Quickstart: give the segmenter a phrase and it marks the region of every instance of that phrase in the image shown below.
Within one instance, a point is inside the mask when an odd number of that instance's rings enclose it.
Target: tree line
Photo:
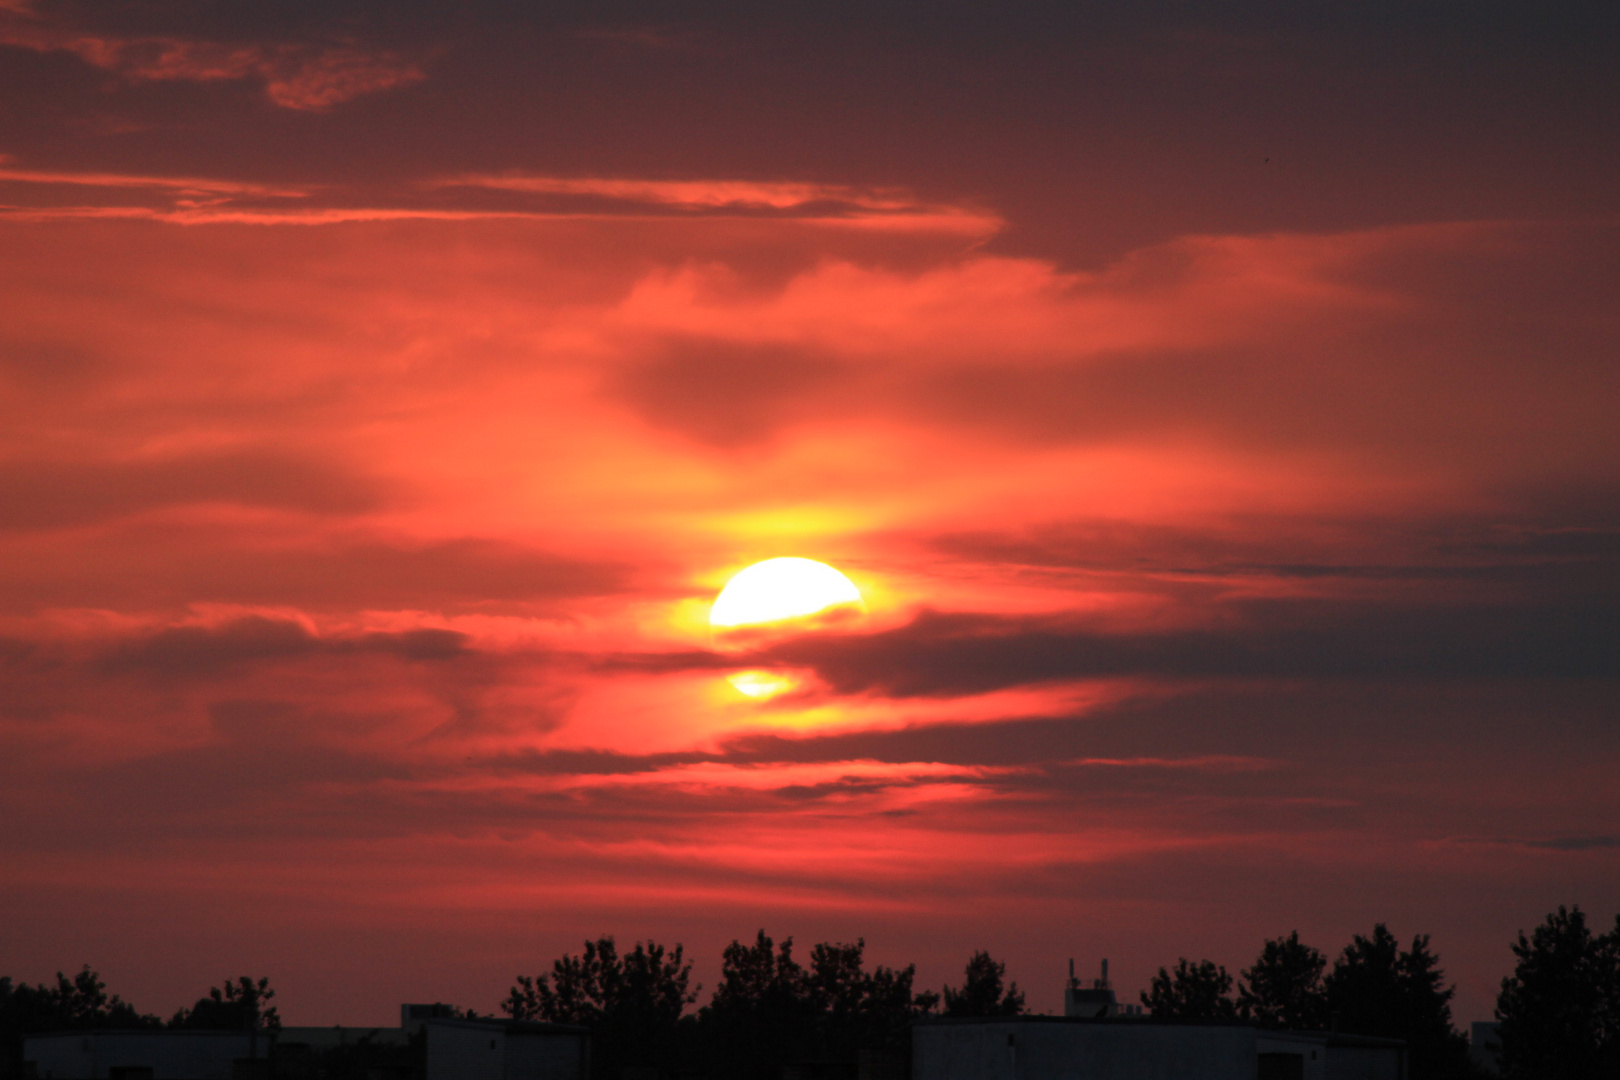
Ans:
[[[1325,954],[1301,941],[1297,932],[1266,942],[1255,962],[1235,979],[1225,968],[1205,959],[1195,964],[1182,957],[1173,971],[1161,967],[1140,998],[1155,1019],[1248,1021],[1263,1027],[1305,1031],[1337,1030],[1348,1033],[1405,1040],[1412,1077],[1468,1077],[1471,1072],[1467,1039],[1453,1026],[1450,1005],[1455,989],[1444,985],[1438,959],[1430,950],[1428,935],[1418,935],[1405,950],[1384,924],[1377,924],[1370,936],[1354,935],[1329,971]]]
[[[518,976],[499,1010],[512,1019],[580,1025],[593,1032],[592,1071],[596,1080],[640,1080],[684,1074],[722,1080],[781,1080],[792,1068],[811,1078],[853,1073],[858,1060],[877,1076],[908,1077],[909,1025],[924,1018],[1013,1016],[1026,1012],[1024,994],[1006,979],[1005,964],[978,950],[967,960],[961,982],[935,991],[917,988],[915,968],[866,967],[864,941],[816,944],[801,964],[791,938],[776,942],[761,929],[751,942],[734,940],[723,952],[720,979],[706,1004],[694,1010],[699,994],[684,948],[644,940],[623,951],[610,935],[585,942],[582,952],[558,957],[543,974]],[[1367,935],[1356,934],[1333,961],[1294,934],[1266,941],[1253,964],[1234,975],[1208,959],[1160,968],[1140,1000],[1154,1019],[1173,1022],[1250,1023],[1264,1027],[1400,1038],[1408,1042],[1412,1080],[1449,1080],[1477,1075],[1465,1039],[1451,1021],[1453,993],[1425,934],[1404,944],[1380,923]],[[1501,1063],[1508,1080],[1595,1080],[1620,1076],[1620,915],[1610,933],[1594,933],[1580,908],[1561,908],[1512,946],[1516,969],[1502,982],[1496,1005]],[[269,979],[230,979],[167,1020],[140,1012],[113,994],[87,965],[78,975],[35,986],[0,977],[0,1067],[8,1077],[19,1076],[25,1034],[104,1028],[280,1029]],[[300,1077],[364,1076],[366,1063],[358,1061],[296,1070]]]
[[[1333,1030],[1405,1040],[1414,1080],[1473,1076],[1466,1038],[1452,1024],[1452,986],[1446,986],[1427,934],[1419,934],[1405,950],[1381,922],[1368,937],[1356,933],[1328,971],[1326,955],[1300,941],[1298,932],[1267,942],[1254,963],[1235,978],[1216,962],[1179,960],[1174,970],[1159,968],[1141,1002],[1153,1016],[1165,1020],[1231,1020],[1299,1031]],[[1516,1080],[1613,1080],[1620,1075],[1620,914],[1609,934],[1593,934],[1581,909],[1559,907],[1527,939],[1522,932],[1513,946],[1516,964],[1497,995],[1498,1045],[1503,1074]]]
[[[585,942],[583,953],[557,958],[549,973],[519,977],[500,1009],[511,1018],[587,1026],[593,1031],[593,1071],[597,1077],[619,1080],[627,1069],[698,1073],[726,1080],[779,1080],[786,1065],[855,1063],[864,1052],[880,1070],[907,1075],[910,1024],[927,1016],[1013,1015],[1024,1011],[1024,997],[1015,984],[1004,985],[1005,965],[980,950],[967,963],[962,984],[937,993],[915,987],[915,966],[866,968],[863,942],[816,944],[803,965],[795,957],[792,937],[776,942],[761,929],[750,944],[735,940],[723,951],[721,977],[708,1003],[691,1015],[684,1011],[698,995],[682,945],[669,950],[654,942],[641,942],[622,954],[611,936]]]
[[[243,976],[211,989],[190,1008],[181,1008],[166,1021],[157,1015],[142,1013],[116,995],[108,995],[106,983],[87,965],[72,978],[59,971],[54,984],[28,984],[0,975],[0,1075],[14,1077],[20,1074],[24,1036],[69,1030],[128,1029],[258,1030],[279,1031],[281,1024],[278,1009],[266,1003],[276,995],[267,978],[255,980]]]
[[[1446,985],[1428,935],[1417,935],[1405,949],[1383,923],[1369,936],[1355,935],[1329,969],[1325,954],[1300,941],[1298,933],[1267,941],[1254,964],[1234,978],[1222,965],[1180,959],[1174,971],[1161,967],[1140,999],[1158,1019],[1247,1021],[1265,1027],[1299,1030],[1325,1030],[1402,1039],[1407,1043],[1412,1079],[1469,1077],[1478,1070],[1469,1060],[1467,1039],[1453,1026],[1450,1005],[1455,989]],[[1528,936],[1521,932],[1511,949],[1517,961],[1513,974],[1502,980],[1495,1012],[1501,1072],[1511,1080],[1612,1080],[1620,1075],[1620,914],[1609,934],[1593,934],[1581,909],[1560,907]]]
[[[1005,965],[981,951],[968,960],[962,984],[937,993],[914,989],[915,969],[863,968],[864,941],[814,945],[806,967],[794,960],[791,938],[776,946],[762,930],[751,945],[735,941],[724,951],[721,979],[708,1004],[689,1014],[697,995],[683,951],[644,941],[622,956],[610,936],[586,943],[583,954],[559,957],[548,974],[519,977],[501,1008],[509,1017],[583,1025],[595,1032],[597,1077],[613,1080],[636,1068],[700,1073],[727,1080],[775,1080],[789,1062],[854,1061],[860,1051],[904,1059],[910,1023],[927,1016],[1016,1016],[1026,1007],[1016,984],[1004,985]],[[1208,959],[1159,969],[1140,999],[1152,1018],[1163,1021],[1251,1023],[1266,1028],[1338,1032],[1404,1040],[1413,1080],[1460,1080],[1480,1075],[1465,1035],[1454,1025],[1450,1004],[1454,996],[1426,934],[1404,946],[1383,923],[1366,935],[1356,934],[1334,960],[1293,934],[1266,941],[1253,964],[1235,976]],[[1511,947],[1518,963],[1498,994],[1500,1064],[1510,1080],[1611,1080],[1620,1074],[1620,915],[1611,933],[1593,934],[1579,908],[1561,908]]]

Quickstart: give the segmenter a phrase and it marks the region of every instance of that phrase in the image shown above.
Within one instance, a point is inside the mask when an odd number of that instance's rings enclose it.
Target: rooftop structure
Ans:
[[[1108,977],[1108,962],[1106,958],[1101,961],[1101,977],[1094,980],[1089,988],[1083,986],[1075,974],[1074,960],[1069,960],[1069,976],[1065,991],[1065,1007],[1064,1016],[1068,1017],[1097,1019],[1124,1016],[1141,1016],[1142,1006],[1118,1002]]]

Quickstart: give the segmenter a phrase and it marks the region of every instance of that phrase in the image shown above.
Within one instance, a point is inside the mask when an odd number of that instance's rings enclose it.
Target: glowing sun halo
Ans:
[[[733,576],[717,597],[709,615],[716,646],[724,649],[760,645],[787,634],[809,631],[864,614],[864,603],[858,588],[837,569],[814,560],[782,556],[751,565]],[[754,670],[731,675],[729,682],[749,698],[768,699],[798,686],[798,679],[783,673]]]

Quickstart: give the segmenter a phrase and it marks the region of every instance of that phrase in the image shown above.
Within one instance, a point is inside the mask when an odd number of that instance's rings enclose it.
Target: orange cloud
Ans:
[[[776,216],[819,221],[872,230],[934,232],[987,239],[1004,225],[1000,216],[977,206],[927,204],[901,188],[875,189],[794,181],[755,181],[716,179],[664,180],[592,177],[566,177],[511,173],[466,175],[433,181],[425,187],[446,190],[482,190],[574,200],[559,204],[583,213],[670,211]]]
[[[507,174],[503,175],[470,175],[435,181],[434,187],[469,187],[548,194],[595,195],[614,200],[651,203],[691,208],[795,209],[817,204],[842,204],[866,210],[915,210],[917,202],[902,190],[864,190],[846,186],[795,182],[768,182],[725,180],[658,180],[614,178],[566,177]]]
[[[368,221],[579,220],[656,217],[676,213],[747,220],[767,213],[768,218],[876,234],[881,245],[884,234],[936,237],[958,244],[986,239],[1003,228],[1000,217],[975,207],[925,204],[900,191],[870,192],[846,187],[800,183],[765,184],[746,181],[642,181],[519,176],[462,178],[382,191],[349,192],[340,186],[296,187],[225,179],[0,167],[0,185],[16,184],[4,213],[15,220],[131,219],[183,224],[323,225]],[[462,195],[481,189],[522,195],[522,199],[482,206],[475,200],[444,204],[440,194]],[[92,203],[82,202],[86,188],[108,190]],[[146,202],[130,206],[129,192],[145,194]]]

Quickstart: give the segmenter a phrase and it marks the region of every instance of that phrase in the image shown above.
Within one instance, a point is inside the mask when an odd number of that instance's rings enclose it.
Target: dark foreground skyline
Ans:
[[[114,995],[91,967],[38,986],[0,976],[0,1080],[60,1069],[89,1069],[112,1053],[162,1071],[184,1058],[183,1044],[159,1036],[205,1033],[197,1052],[216,1061],[232,1052],[215,1037],[227,1031],[277,1080],[348,1080],[385,1071],[408,1078],[445,1068],[443,1036],[482,1056],[513,1032],[589,1041],[571,1068],[601,1080],[632,1076],[708,1076],[720,1080],[771,1080],[815,1066],[819,1076],[930,1076],[939,1052],[972,1057],[968,1048],[941,1049],[935,1023],[1020,1020],[1125,1026],[1100,1039],[1129,1037],[1172,1057],[1184,1038],[1205,1039],[1204,1053],[1240,1028],[1291,1039],[1296,1053],[1371,1054],[1390,1072],[1418,1080],[1599,1080],[1620,1060],[1620,915],[1609,932],[1580,909],[1561,907],[1513,943],[1514,971],[1500,983],[1492,1023],[1458,1024],[1450,1006],[1456,994],[1426,934],[1404,943],[1379,923],[1331,957],[1293,934],[1266,941],[1251,965],[1235,973],[1206,959],[1161,966],[1137,1004],[1119,997],[1104,959],[1097,979],[1081,978],[1071,962],[1061,1015],[1037,1015],[1003,963],[981,949],[970,955],[959,983],[935,991],[918,985],[916,966],[868,965],[865,940],[800,945],[759,932],[725,946],[717,984],[706,996],[683,945],[600,937],[532,974],[518,974],[495,1013],[445,1003],[402,1003],[399,1027],[286,1026],[269,978],[230,978],[165,1021]],[[1024,1042],[1015,1031],[999,1026],[985,1034],[992,1052]],[[1069,1063],[1087,1051],[1073,1043]]]

